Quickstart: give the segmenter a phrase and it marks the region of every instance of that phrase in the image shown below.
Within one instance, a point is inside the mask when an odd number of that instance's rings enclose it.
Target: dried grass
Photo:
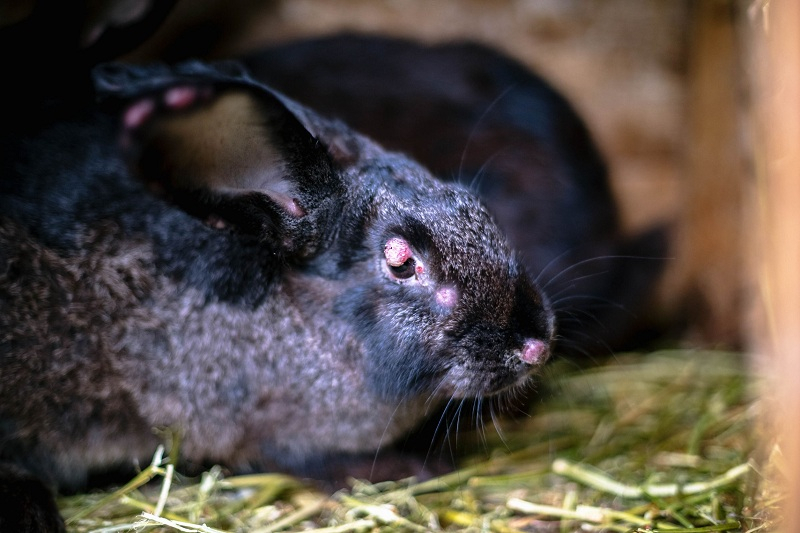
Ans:
[[[623,354],[609,364],[590,370],[577,370],[564,363],[552,365],[531,416],[503,422],[504,434],[478,429],[459,433],[460,446],[473,446],[476,451],[453,473],[420,483],[412,479],[376,484],[353,480],[351,489],[331,495],[322,493],[289,476],[274,474],[225,477],[221,468],[213,468],[197,479],[185,479],[174,472],[171,461],[157,454],[152,465],[124,487],[110,493],[65,497],[60,503],[70,531],[108,533],[121,531],[184,532],[246,532],[309,531],[321,532],[414,531],[568,532],[572,531],[655,532],[775,531],[783,491],[767,482],[767,472],[780,467],[780,453],[769,438],[754,380],[748,376],[741,355],[708,351],[670,351],[643,355]]]

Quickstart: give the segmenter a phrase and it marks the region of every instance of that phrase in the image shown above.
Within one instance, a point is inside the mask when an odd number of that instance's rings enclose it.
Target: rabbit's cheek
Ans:
[[[455,306],[458,301],[459,295],[457,289],[449,286],[445,286],[436,290],[435,295],[435,300],[438,305],[450,311]]]

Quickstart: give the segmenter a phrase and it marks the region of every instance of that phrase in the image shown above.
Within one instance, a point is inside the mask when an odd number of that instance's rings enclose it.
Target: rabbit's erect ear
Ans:
[[[206,75],[179,77],[160,87],[148,87],[144,93],[130,99],[123,116],[122,147],[134,172],[154,190],[163,194],[191,214],[210,221],[215,226],[253,234],[288,253],[312,253],[321,239],[342,194],[341,181],[333,166],[329,152],[304,126],[282,97],[256,84]]]

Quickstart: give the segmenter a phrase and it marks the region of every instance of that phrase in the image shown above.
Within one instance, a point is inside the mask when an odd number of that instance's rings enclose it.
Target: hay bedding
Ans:
[[[775,531],[781,491],[767,481],[769,471],[780,466],[780,455],[762,435],[767,431],[754,380],[748,377],[741,355],[706,351],[664,351],[644,355],[626,354],[601,367],[581,371],[564,363],[552,365],[529,416],[499,422],[502,435],[491,426],[460,430],[451,439],[474,451],[455,472],[419,484],[412,479],[374,485],[354,480],[350,489],[331,495],[323,494],[290,477],[277,474],[226,477],[219,468],[210,469],[197,479],[184,479],[174,471],[170,459],[157,454],[152,465],[124,487],[112,492],[72,496],[59,502],[70,531],[236,532],[312,531],[323,532],[420,531],[563,532],[578,531],[645,532]]]

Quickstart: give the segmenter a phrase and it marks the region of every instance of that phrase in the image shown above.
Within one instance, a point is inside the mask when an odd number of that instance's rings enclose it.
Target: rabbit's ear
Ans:
[[[333,166],[329,152],[306,128],[281,98],[260,86],[249,84],[220,83],[194,79],[168,86],[133,100],[123,115],[123,148],[133,169],[153,190],[160,192],[189,213],[211,222],[213,226],[253,234],[288,253],[313,253],[342,194],[341,181]]]

